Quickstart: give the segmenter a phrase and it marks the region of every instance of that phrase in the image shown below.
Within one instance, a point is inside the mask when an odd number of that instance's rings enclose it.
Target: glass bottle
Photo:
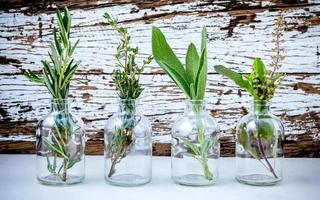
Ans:
[[[284,135],[284,127],[280,120],[270,112],[270,104],[268,101],[256,100],[253,103],[251,111],[248,115],[244,116],[237,125],[236,136],[236,178],[239,182],[252,185],[274,185],[282,179],[282,159],[284,155],[283,147]]]
[[[46,116],[41,119],[38,123],[36,131],[37,174],[37,178],[40,183],[48,185],[66,185],[79,183],[85,178],[85,156],[84,152],[85,148],[85,132],[82,120],[77,118],[70,112],[69,106],[70,102],[66,99],[53,99],[51,102],[51,112]]]
[[[150,123],[144,116],[139,113],[138,106],[138,100],[132,99],[119,99],[119,108],[118,112],[111,116],[107,121],[105,125],[104,143],[105,167],[105,180],[111,184],[121,186],[134,186],[146,184],[151,181],[152,173],[152,128]]]
[[[171,159],[171,176],[174,182],[179,184],[193,186],[198,186],[214,184],[218,179],[218,160],[220,155],[219,130],[217,124],[212,116],[207,113],[205,109],[204,101],[200,100],[187,100],[184,114],[174,123],[172,130]]]

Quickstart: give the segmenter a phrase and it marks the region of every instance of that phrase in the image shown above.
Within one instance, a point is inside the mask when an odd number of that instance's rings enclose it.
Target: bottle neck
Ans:
[[[139,100],[135,99],[120,99],[118,100],[119,108],[119,112],[127,115],[134,115],[137,111],[137,107],[139,103]]]
[[[68,99],[52,99],[51,102],[51,109],[52,113],[54,111],[65,112],[69,112],[70,102]]]
[[[204,100],[187,100],[186,103],[185,113],[187,114],[198,115],[202,115],[205,111],[205,105]]]
[[[252,104],[252,111],[254,114],[255,115],[262,115],[267,114],[270,110],[270,102],[265,100],[254,100]]]

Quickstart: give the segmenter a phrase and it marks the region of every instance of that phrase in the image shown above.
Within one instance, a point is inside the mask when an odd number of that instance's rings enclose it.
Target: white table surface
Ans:
[[[243,200],[320,200],[320,159],[296,158],[287,158],[284,162],[284,180],[279,184],[275,186],[261,187],[244,185],[235,181],[234,174],[235,158],[221,158],[220,171],[220,180],[216,185],[203,187],[180,186],[173,183],[170,178],[170,157],[153,157],[153,178],[151,183],[143,186],[127,188],[123,187],[111,186],[104,181],[103,174],[103,156],[86,156],[86,177],[83,183],[71,186],[58,187],[56,186],[47,186],[39,184],[35,177],[35,155],[10,155],[0,154],[0,200],[52,200],[69,200],[74,199],[79,200],[84,199],[93,200],[97,199],[106,200],[143,200],[141,199],[156,200],[160,199],[169,200],[204,200],[208,199],[213,200],[226,200],[230,199]]]

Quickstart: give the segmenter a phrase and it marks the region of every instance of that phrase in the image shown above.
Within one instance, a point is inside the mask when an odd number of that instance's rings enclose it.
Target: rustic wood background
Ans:
[[[0,149],[0,153],[34,153],[35,129],[37,120],[49,111],[49,96],[44,87],[30,83],[21,73],[28,68],[40,73],[41,66],[40,61],[47,58],[47,52],[52,36],[56,7],[69,6],[73,18],[72,37],[81,40],[75,56],[83,61],[77,76],[83,80],[85,84],[75,83],[70,95],[75,98],[74,111],[86,122],[89,139],[86,150],[88,154],[103,154],[103,124],[116,109],[116,92],[111,80],[110,74],[114,66],[114,54],[118,39],[116,33],[107,26],[102,16],[105,11],[110,12],[129,28],[133,38],[133,45],[138,45],[141,52],[140,60],[151,52],[151,25],[159,26],[166,36],[182,60],[190,40],[199,46],[201,29],[205,24],[208,29],[208,44],[209,74],[206,100],[208,109],[217,120],[223,133],[221,140],[221,156],[234,156],[234,136],[236,123],[249,109],[251,100],[247,93],[240,90],[232,83],[214,72],[212,65],[220,63],[248,74],[254,57],[262,57],[266,64],[270,63],[271,47],[271,33],[277,16],[282,13],[287,21],[284,38],[285,38],[286,57],[282,70],[286,75],[286,79],[274,99],[272,106],[274,113],[282,119],[286,128],[285,155],[289,157],[320,157],[320,59],[320,0],[272,0],[258,1],[236,0],[201,1],[175,0],[170,1],[160,0],[154,2],[140,0],[92,1],[83,0],[55,1],[0,0]],[[170,126],[184,109],[184,96],[156,64],[152,62],[145,70],[142,79],[145,89],[141,99],[141,110],[153,124],[154,155],[170,155]]]

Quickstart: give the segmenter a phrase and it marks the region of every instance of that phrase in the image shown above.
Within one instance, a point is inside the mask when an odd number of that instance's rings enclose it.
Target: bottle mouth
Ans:
[[[200,105],[205,104],[206,101],[204,100],[191,100],[190,99],[186,100],[187,105],[188,104],[195,105]]]
[[[136,105],[139,104],[140,100],[139,98],[135,99],[123,99],[119,98],[118,101],[119,104],[132,104]]]
[[[271,103],[270,102],[269,100],[253,100],[253,105],[267,106]]]
[[[74,102],[76,100],[74,99],[60,99],[54,98],[49,101],[53,104],[69,104]]]

